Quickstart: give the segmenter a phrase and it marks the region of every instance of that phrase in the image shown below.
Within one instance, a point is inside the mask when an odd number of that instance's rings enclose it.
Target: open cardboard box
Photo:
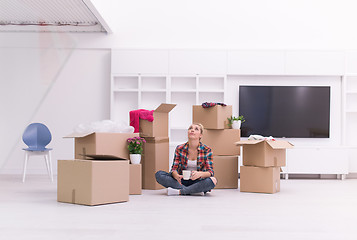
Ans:
[[[95,157],[96,159],[100,158],[105,159],[117,159],[115,158],[124,159],[129,159],[129,152],[127,148],[127,139],[130,138],[139,136],[139,133],[114,133],[94,132],[89,133],[82,133],[84,134],[77,133],[73,133],[64,137],[65,138],[75,138],[75,159],[84,159],[88,156]]]
[[[125,202],[129,200],[129,160],[123,160],[91,161],[80,159],[76,159],[74,160],[58,160],[57,202],[62,202],[86,205],[96,205],[121,202]]]
[[[246,141],[241,141],[234,143],[238,146],[243,146],[243,154],[242,152],[243,160],[243,166],[258,166],[263,167],[282,166],[286,165],[286,148],[291,148],[294,146],[290,142],[283,140],[244,140]]]
[[[153,115],[154,120],[151,122],[148,121],[143,119],[140,119],[139,124],[139,128],[140,136],[143,137],[168,137],[169,135],[168,129],[169,127],[169,112],[177,105],[175,104],[170,104],[162,103],[159,107],[154,110]]]
[[[230,105],[225,106],[217,105],[212,107],[206,108],[204,108],[200,105],[194,105],[193,108],[193,123],[201,123],[204,127],[206,129],[222,129],[229,128],[227,118],[231,117],[232,115],[232,106]]]

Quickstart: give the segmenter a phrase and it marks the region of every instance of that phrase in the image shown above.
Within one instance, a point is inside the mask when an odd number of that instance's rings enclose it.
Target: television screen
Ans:
[[[243,115],[246,121],[242,124],[241,131],[242,137],[247,137],[253,134],[276,137],[299,138],[329,138],[330,112],[330,86],[239,86],[239,115]]]

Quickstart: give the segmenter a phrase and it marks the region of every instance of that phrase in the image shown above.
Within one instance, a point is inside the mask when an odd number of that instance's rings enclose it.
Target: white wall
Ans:
[[[343,49],[357,49],[357,32],[353,31],[357,16],[354,12],[354,0],[290,0],[253,0],[249,1],[239,0],[121,0],[94,0],[94,3],[107,21],[114,33],[110,35],[99,33],[0,33],[0,59],[1,123],[1,144],[0,167],[3,172],[21,172],[22,165],[21,134],[26,124],[32,121],[40,121],[48,124],[54,136],[51,146],[55,148],[53,159],[73,157],[68,150],[72,147],[71,140],[62,139],[76,124],[109,118],[110,56],[108,48],[158,48],[179,49],[183,48],[202,49],[324,49],[328,50]],[[42,162],[34,165],[30,164],[29,168],[42,170]]]
[[[354,0],[269,0],[176,0],[93,0],[94,4],[108,23],[114,33],[110,35],[83,33],[71,35],[77,48],[184,48],[229,49],[357,49],[357,32],[353,30],[357,21]],[[39,44],[39,34],[0,33],[1,46],[33,46]],[[44,36],[51,36],[51,34],[40,34]]]
[[[2,114],[1,129],[2,134],[1,143],[2,148],[0,165],[2,173],[21,173],[24,155],[22,148],[27,146],[21,140],[21,136],[24,129],[30,122],[43,122],[48,126],[52,134],[53,139],[49,146],[53,148],[52,154],[55,173],[57,159],[73,159],[73,140],[61,138],[72,132],[73,128],[80,123],[87,123],[105,119],[109,119],[110,111],[110,50],[70,49],[0,49],[0,62],[7,63],[5,71],[0,71],[1,87],[1,110]],[[29,173],[46,173],[45,164],[42,157],[36,157],[28,162]]]

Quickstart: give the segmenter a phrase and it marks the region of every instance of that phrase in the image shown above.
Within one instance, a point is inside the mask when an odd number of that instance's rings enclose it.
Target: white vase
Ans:
[[[232,124],[232,128],[235,129],[240,129],[241,125],[241,120],[237,120],[239,121],[233,121]]]
[[[131,164],[140,164],[141,158],[141,154],[130,154],[130,158]]]

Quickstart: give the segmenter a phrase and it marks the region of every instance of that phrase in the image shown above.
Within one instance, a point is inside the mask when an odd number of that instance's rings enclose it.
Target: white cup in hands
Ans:
[[[189,180],[191,177],[191,171],[189,170],[184,170],[182,171],[183,177],[184,180]]]

